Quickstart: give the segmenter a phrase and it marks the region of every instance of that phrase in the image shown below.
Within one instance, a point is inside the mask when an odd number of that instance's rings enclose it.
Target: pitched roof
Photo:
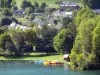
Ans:
[[[77,6],[77,4],[73,2],[60,2],[60,6]]]
[[[45,25],[45,22],[38,18],[36,18],[32,21],[34,22],[41,26]]]

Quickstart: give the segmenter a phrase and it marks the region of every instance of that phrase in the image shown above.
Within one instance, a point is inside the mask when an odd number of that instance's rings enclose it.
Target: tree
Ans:
[[[16,4],[16,1],[14,0],[12,0],[11,5],[13,8]]]
[[[18,9],[18,7],[16,6],[14,6],[10,9],[13,11]]]
[[[39,7],[39,4],[36,2],[34,2],[34,7]]]
[[[29,15],[35,11],[30,7],[28,7],[25,9],[25,13],[28,15]]]
[[[32,5],[30,1],[23,0],[22,5],[21,3],[21,7],[24,11],[27,7],[29,7],[33,8],[33,11],[35,9],[33,5]]]
[[[87,20],[90,18],[94,18],[95,17],[95,13],[93,13],[93,12],[90,8],[86,7],[87,8],[83,8],[78,12],[76,18],[75,16],[75,20],[74,20],[76,25],[79,26],[80,24],[84,19]]]
[[[4,0],[4,7],[11,8],[11,4],[12,0]]]
[[[93,46],[93,50],[96,56],[97,60],[97,62],[100,62],[100,24],[98,24],[95,28],[93,32],[93,38],[92,42]]]
[[[67,46],[65,42],[69,33],[70,32],[66,29],[63,29],[54,37],[53,46],[55,49],[55,51],[56,49],[58,53],[59,51],[62,55],[63,54]]]
[[[68,24],[72,22],[71,18],[67,17],[64,17],[62,21],[63,26],[64,28],[67,27]]]
[[[16,4],[16,1],[14,0],[0,0],[0,6],[1,8],[5,7],[10,8]]]
[[[0,37],[0,47],[4,50],[4,54],[7,50],[12,54],[13,51],[14,53],[15,47],[12,40],[10,36],[6,31],[5,33],[1,34]]]
[[[3,15],[8,16],[12,16],[12,13],[10,9],[8,8],[4,8],[2,12]]]
[[[46,3],[43,2],[40,7],[43,9],[47,6]]]
[[[26,40],[29,44],[33,46],[36,45],[37,41],[36,32],[34,29],[27,29],[24,31],[26,36]]]
[[[99,23],[99,18],[95,16],[95,15],[90,9],[86,7],[86,8],[81,9],[78,13],[76,17],[78,19],[76,20],[75,18],[75,20],[77,27],[77,32],[75,40],[73,47],[73,49],[71,51],[71,60],[76,68],[85,69],[91,69],[90,64],[91,63],[95,64],[97,61],[98,63],[97,58],[95,52],[93,49],[93,48],[95,49],[97,38],[95,38],[95,36],[98,36],[96,35],[95,34],[93,39],[93,33],[92,33],[95,29],[95,28]],[[91,67],[94,68],[94,67],[95,66]],[[98,28],[97,30],[99,30]]]
[[[0,7],[3,8],[4,6],[4,0],[0,0]]]
[[[15,47],[16,45],[16,50],[15,54],[16,56],[20,56],[23,55],[24,49],[21,48],[27,44],[25,42],[26,38],[25,34],[22,30],[21,32],[18,28],[18,31],[14,32],[12,35],[12,37],[14,41]]]
[[[35,15],[34,14],[30,14],[28,19],[31,21],[35,19]]]

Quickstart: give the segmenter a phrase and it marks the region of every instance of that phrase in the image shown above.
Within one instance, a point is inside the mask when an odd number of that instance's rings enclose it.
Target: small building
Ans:
[[[35,16],[42,16],[42,13],[34,13]]]
[[[13,13],[15,15],[21,15],[25,13],[23,10],[14,10]]]
[[[12,22],[8,27],[8,29],[19,29],[17,28],[24,30],[26,29],[30,29],[32,27],[24,26],[23,26],[14,22]]]
[[[65,54],[63,57],[63,60],[70,61],[70,59],[69,54]]]
[[[57,10],[53,12],[54,17],[72,17],[73,13],[73,12],[70,11],[70,12],[63,11]]]
[[[45,21],[40,20],[42,19],[36,18],[32,21],[35,22],[38,26],[40,28],[46,24]]]
[[[92,11],[97,14],[100,15],[100,9],[93,9]]]
[[[66,10],[68,8],[72,10],[79,10],[80,9],[79,5],[75,4],[77,3],[71,2],[60,2],[60,8]]]

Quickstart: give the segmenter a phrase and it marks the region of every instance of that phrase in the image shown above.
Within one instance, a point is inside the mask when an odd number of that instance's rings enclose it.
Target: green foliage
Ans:
[[[36,46],[37,40],[36,32],[35,29],[27,29],[23,32],[25,32],[26,40],[30,45]]]
[[[12,13],[10,9],[8,8],[4,8],[2,12],[3,15],[8,16],[12,16]]]
[[[34,7],[39,7],[39,4],[36,2],[34,2]]]
[[[30,14],[28,19],[31,21],[35,19],[35,15],[34,14]]]
[[[25,13],[28,15],[29,15],[35,11],[31,8],[33,7],[28,7],[25,9]]]
[[[40,7],[43,9],[46,8],[47,4],[46,6],[46,3],[43,2]]]
[[[93,32],[93,37],[92,42],[93,46],[93,50],[97,58],[97,61],[100,62],[100,24],[98,24],[95,28]]]
[[[4,0],[0,0],[0,7],[3,8],[4,6]]]
[[[85,8],[83,8],[78,12],[76,17],[75,18],[75,22],[77,26],[80,26],[78,25],[82,22],[80,21],[87,20],[90,18],[94,18],[95,16],[95,15],[91,9],[87,7]]]
[[[4,7],[11,8],[11,4],[12,0],[4,0]]]
[[[68,24],[72,22],[71,18],[67,17],[64,17],[62,20],[63,27],[66,28]]]
[[[7,7],[5,8],[10,8],[16,4],[16,1],[14,0],[0,0],[0,7],[2,8]]]
[[[97,25],[98,27],[99,19],[90,9],[86,7],[86,8],[81,9],[78,13],[75,19],[75,23],[77,24],[77,32],[74,45],[72,50],[71,53],[71,61],[75,64],[74,66],[80,69],[87,68],[88,64],[90,63],[99,62],[95,59],[97,59],[95,52],[93,49],[93,43],[94,45],[94,47],[97,46],[99,46],[95,44],[97,42],[96,40],[95,43],[94,43],[93,42],[95,38],[96,35],[95,34],[93,39],[93,33],[92,33],[94,30]],[[77,59],[74,59],[74,55],[76,58]],[[98,28],[97,32],[99,30]],[[76,62],[73,62],[74,61]]]
[[[14,53],[15,47],[10,36],[6,31],[5,33],[1,34],[0,37],[0,47],[4,50],[4,54],[6,52],[10,52],[12,54],[13,51]]]
[[[14,0],[12,0],[11,5],[11,6],[15,6],[16,5],[16,1]]]
[[[34,9],[34,7],[31,3],[30,1],[23,0],[21,4],[21,8],[24,10],[28,7],[30,7]]]
[[[58,53],[59,51],[62,55],[64,53],[66,46],[65,41],[68,35],[68,30],[67,29],[63,29],[54,37],[53,46],[55,49],[55,51],[56,49]]]

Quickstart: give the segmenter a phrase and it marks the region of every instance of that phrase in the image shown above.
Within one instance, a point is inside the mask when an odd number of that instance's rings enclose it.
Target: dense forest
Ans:
[[[99,15],[92,11],[94,9],[99,9],[100,7],[99,2],[100,4],[100,0],[82,0],[83,7],[82,7],[77,11],[73,11],[73,18],[67,17],[58,17],[54,18],[54,25],[50,27],[47,22],[47,18],[43,18],[48,15],[46,14],[50,14],[54,11],[59,9],[55,8],[48,8],[48,11],[46,7],[48,6],[44,1],[40,6],[37,1],[36,3],[35,1],[33,5],[30,1],[24,0],[23,0],[21,5],[20,7],[23,12],[24,10],[24,13],[22,15],[21,12],[17,14],[16,10],[20,9],[16,6],[16,1],[14,0],[0,0],[0,53],[1,51],[0,55],[5,56],[3,57],[8,57],[9,55],[15,57],[20,57],[24,55],[24,53],[39,52],[53,53],[66,54],[66,53],[70,54],[70,62],[71,62],[73,67],[79,69],[100,69],[100,50],[99,52],[100,46],[100,15]],[[33,22],[33,20],[37,17],[32,13],[38,13],[38,12],[43,14],[42,18],[41,16],[42,21],[46,21],[46,23],[42,28],[38,28],[36,23]],[[14,22],[23,26],[23,25],[27,26],[27,29],[22,30],[19,26],[17,29],[11,28],[9,28],[9,25],[13,22]],[[59,21],[61,23],[61,27],[59,29],[58,26]],[[20,20],[23,18],[25,20],[24,22]],[[59,1],[55,3],[59,4]],[[66,11],[69,10],[68,8]]]

